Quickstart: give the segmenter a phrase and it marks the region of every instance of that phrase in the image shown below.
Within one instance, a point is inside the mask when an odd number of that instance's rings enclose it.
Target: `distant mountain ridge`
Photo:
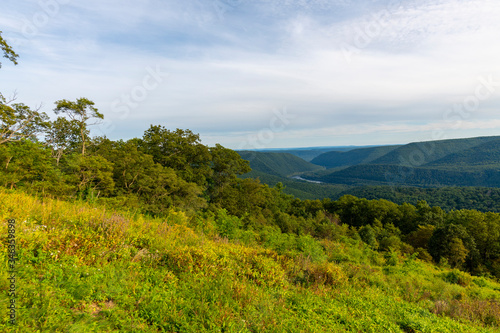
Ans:
[[[251,172],[259,172],[275,176],[286,177],[296,174],[313,171],[321,170],[323,167],[310,163],[301,158],[291,154],[287,153],[261,152],[253,151],[237,151],[243,159],[248,160],[253,171]]]
[[[400,146],[390,146],[367,149],[356,149],[345,153],[331,152],[323,154],[313,159],[312,163],[318,164],[328,168],[346,166],[341,170],[335,169],[323,171],[315,174],[308,174],[305,178],[326,183],[356,185],[399,185],[424,186],[500,186],[500,135],[491,137],[481,137],[466,139],[455,139],[412,143]]]
[[[370,148],[376,146],[328,146],[324,147],[316,147],[294,148],[276,148],[260,149],[250,150],[252,151],[268,153],[288,153],[294,155],[303,159],[308,162],[321,154],[333,151],[340,152],[344,152],[356,149],[365,148]]]
[[[395,146],[385,146],[355,149],[345,152],[337,151],[333,151],[322,154],[314,158],[311,163],[322,166],[328,169],[345,166],[349,166],[371,162],[381,157],[400,146],[393,145]]]
[[[455,139],[432,141],[411,143],[404,145],[373,161],[372,164],[382,164],[386,165],[395,164],[399,164],[405,161],[409,162],[414,166],[422,166],[442,158],[451,154],[456,153],[499,139],[500,137],[477,137],[479,138],[461,139]]]

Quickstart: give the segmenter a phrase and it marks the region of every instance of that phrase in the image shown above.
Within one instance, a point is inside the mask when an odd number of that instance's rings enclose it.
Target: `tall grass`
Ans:
[[[6,241],[8,218],[17,220],[18,271],[17,288],[17,326],[10,326],[6,314],[0,313],[0,332],[497,332],[500,324],[500,285],[488,279],[473,277],[463,272],[441,269],[395,252],[386,257],[372,250],[360,241],[352,239],[339,226],[337,241],[319,241],[309,237],[283,234],[275,230],[251,231],[241,229],[240,222],[225,214],[188,216],[182,212],[172,210],[166,219],[155,219],[131,213],[113,211],[84,203],[70,203],[47,199],[38,199],[19,192],[0,190],[1,236]],[[0,309],[7,309],[7,270],[2,268],[0,275]],[[0,260],[6,268],[7,248],[2,246]]]

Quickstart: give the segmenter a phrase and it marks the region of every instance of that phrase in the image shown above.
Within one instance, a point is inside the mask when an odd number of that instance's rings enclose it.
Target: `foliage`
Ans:
[[[245,226],[221,210],[218,218],[205,214],[203,218],[209,225],[212,218],[219,219],[221,225],[230,225],[232,240],[193,229],[197,222],[182,212],[171,210],[162,218],[148,218],[141,215],[107,210],[87,203],[71,203],[48,199],[40,200],[17,191],[0,190],[0,215],[3,222],[7,218],[17,219],[16,237],[18,249],[17,326],[10,326],[3,315],[0,319],[0,331],[13,332],[22,327],[23,332],[50,331],[150,332],[165,331],[194,332],[233,331],[286,332],[300,330],[306,332],[379,332],[383,331],[400,332],[496,332],[500,324],[500,285],[486,278],[477,278],[456,270],[442,270],[411,257],[405,257],[394,251],[384,255],[349,237],[319,241],[309,236],[294,236],[263,228],[256,244],[242,245],[238,235]],[[0,306],[6,308],[7,270],[0,272]],[[1,247],[0,260],[6,260],[6,247]],[[2,223],[1,234],[6,235],[6,224]],[[338,233],[347,234],[345,228],[338,228]]]
[[[85,155],[86,146],[89,140],[89,131],[88,126],[97,124],[98,122],[89,123],[89,121],[102,119],[104,118],[103,114],[99,113],[96,107],[94,107],[95,103],[86,98],[79,98],[74,102],[64,99],[55,102],[56,106],[54,110],[55,114],[63,114],[69,117],[70,121],[65,123],[54,123],[52,127],[57,126],[57,132],[62,130],[66,132],[66,138],[73,138],[76,131],[78,131],[81,148],[81,155]]]
[[[17,65],[17,59],[19,55],[15,53],[11,46],[7,43],[1,35],[3,31],[0,31],[0,49],[3,53],[3,57],[6,58],[12,62]],[[0,69],[1,67],[1,61],[0,63]]]
[[[37,135],[44,131],[44,130],[47,125],[48,117],[45,113],[30,109],[29,107],[21,103],[11,103],[16,99],[15,95],[11,100],[7,100],[0,92],[0,144],[5,144],[26,139],[37,140]]]

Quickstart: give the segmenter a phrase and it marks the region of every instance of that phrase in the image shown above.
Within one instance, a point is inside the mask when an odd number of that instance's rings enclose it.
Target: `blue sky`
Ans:
[[[233,149],[256,148],[387,144],[473,136],[500,135],[500,2],[496,0],[386,0],[257,0],[109,1],[43,0],[37,1],[3,0],[0,15],[0,31],[20,55],[18,67],[8,64],[5,59],[0,74],[0,90],[5,96],[17,91],[18,101],[51,113],[56,100],[84,97],[92,99],[107,121],[92,131],[96,135],[105,135],[113,139],[140,137],[151,124],[159,124],[171,129],[190,129],[201,136],[203,143],[210,145],[218,143]]]

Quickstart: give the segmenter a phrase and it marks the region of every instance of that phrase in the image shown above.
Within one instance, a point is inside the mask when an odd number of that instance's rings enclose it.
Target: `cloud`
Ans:
[[[500,47],[496,40],[500,29],[500,4],[492,0],[399,1],[397,6],[389,6],[390,1],[328,1],[260,0],[252,2],[239,0],[137,1],[78,1],[60,0],[22,1],[7,0],[0,18],[5,37],[15,41],[16,51],[21,55],[19,67],[4,66],[0,72],[0,89],[5,95],[17,88],[21,100],[30,105],[43,104],[49,113],[55,100],[87,97],[95,101],[111,125],[104,132],[112,138],[129,138],[141,135],[151,123],[164,125],[170,128],[188,128],[200,133],[208,145],[217,142],[234,147],[268,127],[275,109],[285,107],[297,117],[284,131],[275,134],[270,146],[334,145],[338,142],[368,144],[382,137],[399,142],[440,121],[446,108],[475,93],[479,78],[491,75],[500,82]],[[485,123],[496,124],[494,110],[498,109],[500,86],[467,121],[479,131]],[[153,89],[144,89],[149,69],[159,68],[168,75]],[[36,28],[36,33],[25,34],[30,24]],[[58,4],[47,11],[47,3]]]

